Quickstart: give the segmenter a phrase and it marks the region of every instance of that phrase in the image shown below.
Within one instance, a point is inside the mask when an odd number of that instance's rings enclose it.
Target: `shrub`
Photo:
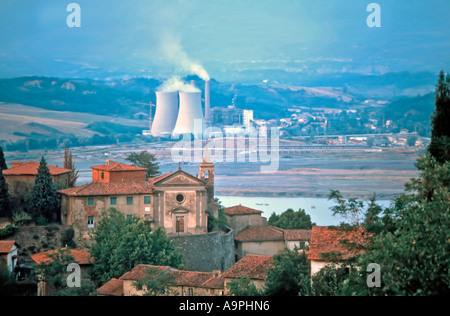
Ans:
[[[13,223],[19,226],[27,225],[27,224],[31,223],[32,219],[31,215],[25,212],[22,211],[18,212],[13,213],[12,217]]]

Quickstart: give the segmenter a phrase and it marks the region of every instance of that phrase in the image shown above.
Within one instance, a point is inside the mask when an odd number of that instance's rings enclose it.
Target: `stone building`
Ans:
[[[40,164],[37,162],[30,162],[26,163],[18,162],[12,162],[12,167],[3,171],[8,187],[9,193],[11,197],[13,208],[18,209],[27,207],[23,196],[33,188]],[[70,169],[60,168],[55,166],[47,165],[55,185],[59,185],[67,187],[69,183],[69,176],[71,171]]]
[[[255,255],[272,256],[283,253],[286,248],[292,250],[296,248],[306,250],[309,245],[311,237],[311,230],[305,230],[297,229],[285,230],[273,226],[267,225],[265,226],[260,226],[250,227],[235,236],[235,250],[236,260],[237,260],[251,254]]]
[[[253,209],[245,206],[239,205],[230,207],[226,207],[224,211],[230,226],[234,231],[237,234],[249,227],[258,226],[262,226],[266,225],[267,219],[261,216],[263,212],[258,210]]]
[[[81,186],[59,191],[61,198],[61,219],[63,224],[74,228],[79,239],[88,239],[88,231],[94,228],[102,212],[113,206],[127,216],[138,216],[155,227],[163,227],[168,235],[174,235],[203,234],[207,232],[207,216],[218,216],[218,205],[214,201],[214,167],[206,154],[199,168],[199,178],[187,173],[179,168],[175,171],[163,175],[156,178],[145,179],[145,169],[109,161],[104,165],[92,167],[92,182]]]

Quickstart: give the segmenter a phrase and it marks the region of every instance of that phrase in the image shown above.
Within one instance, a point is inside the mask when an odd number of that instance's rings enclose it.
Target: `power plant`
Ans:
[[[164,135],[170,136],[171,135],[176,123],[178,115],[178,96],[177,92],[156,92],[156,111],[155,115],[151,129],[151,135],[155,137],[166,136]]]
[[[210,102],[210,82],[206,80],[205,87],[205,116],[203,115],[202,104],[202,98],[201,91],[195,92],[186,92],[182,91],[176,92],[156,92],[156,110],[151,129],[151,135],[155,137],[178,137],[183,134],[191,134],[197,137],[201,137],[205,128],[205,122],[209,124]],[[195,81],[191,81],[191,85],[195,88]]]

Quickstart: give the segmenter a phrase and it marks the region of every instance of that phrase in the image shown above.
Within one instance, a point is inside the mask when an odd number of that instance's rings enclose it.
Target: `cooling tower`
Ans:
[[[204,127],[204,123],[202,107],[201,100],[201,92],[179,92],[179,111],[178,116],[175,127],[173,131],[173,136],[176,137],[183,134],[192,134],[196,137],[201,137],[203,133]]]
[[[156,92],[156,111],[151,131],[152,136],[157,137],[161,136],[163,134],[171,134],[175,126],[177,120],[178,112],[178,96],[177,92]]]
[[[207,126],[210,126],[211,122],[210,113],[210,81],[208,80],[206,81],[205,82],[205,121]]]

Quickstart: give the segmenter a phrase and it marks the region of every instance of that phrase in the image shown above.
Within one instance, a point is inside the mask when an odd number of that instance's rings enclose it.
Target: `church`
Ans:
[[[214,200],[214,166],[206,150],[203,159],[199,166],[199,176],[194,176],[184,171],[179,167],[176,171],[165,174],[155,178],[146,179],[146,169],[109,160],[103,165],[91,167],[92,171],[92,183],[58,191],[61,198],[61,220],[64,225],[74,228],[77,240],[88,240],[90,231],[95,228],[102,212],[112,207],[122,212],[126,217],[137,216],[153,227],[162,227],[168,235],[194,235],[207,233],[208,216],[218,217],[218,205]]]

